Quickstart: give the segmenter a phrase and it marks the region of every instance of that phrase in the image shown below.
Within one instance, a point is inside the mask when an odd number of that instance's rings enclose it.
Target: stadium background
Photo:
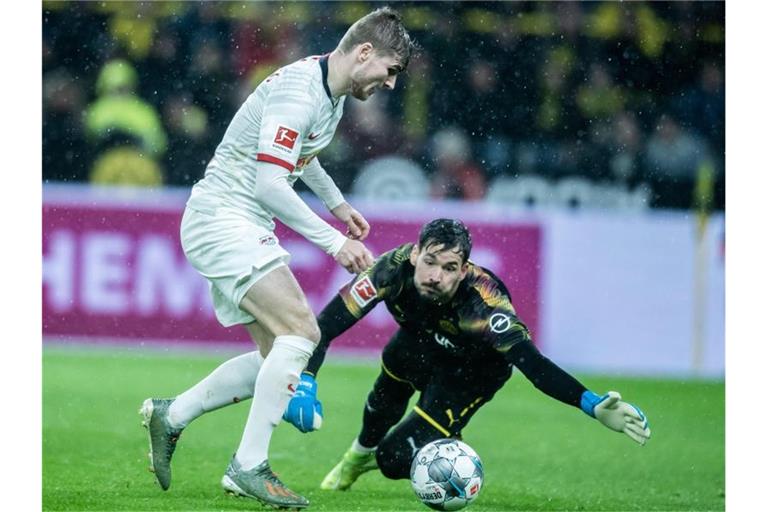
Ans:
[[[474,259],[493,268],[508,283],[521,317],[532,326],[541,349],[563,367],[621,390],[637,390],[637,402],[664,419],[664,408],[654,391],[673,388],[709,421],[694,455],[676,445],[673,425],[665,424],[670,459],[692,459],[691,475],[676,487],[679,496],[623,505],[635,509],[723,509],[724,476],[724,273],[725,23],[723,2],[640,2],[406,3],[396,5],[422,49],[391,94],[377,95],[366,103],[350,100],[335,140],[321,160],[347,196],[374,224],[370,244],[376,253],[414,238],[420,223],[439,215],[463,217],[472,228],[478,244]],[[219,329],[212,316],[204,282],[185,263],[178,242],[178,223],[189,186],[200,178],[233,113],[262,77],[302,56],[330,51],[349,24],[378,4],[359,2],[322,3],[42,2],[43,149],[44,505],[50,509],[155,508],[144,501],[87,502],[75,490],[80,484],[59,475],[75,455],[60,448],[72,435],[68,412],[57,399],[88,392],[76,378],[84,367],[121,368],[129,376],[132,358],[160,371],[168,353],[180,362],[168,380],[151,373],[151,380],[172,394],[195,381],[227,354],[249,347],[244,331]],[[317,311],[347,277],[317,249],[282,227],[278,234],[293,255],[294,269]],[[374,355],[393,327],[385,312],[379,310],[337,344],[336,354]],[[344,363],[323,375],[328,386],[367,388],[375,373],[374,359],[360,367]],[[585,496],[575,505],[567,491],[548,504],[517,475],[526,508],[606,508],[605,502]],[[548,400],[520,390],[519,379],[501,407],[520,413]],[[137,391],[108,372],[103,382],[131,407]],[[329,463],[357,428],[351,420],[343,438],[330,440]],[[505,423],[491,412],[478,418],[491,432]],[[362,391],[351,397],[347,417],[357,418]],[[135,492],[153,495],[145,475],[138,475]],[[504,497],[489,490],[489,502],[506,510]],[[150,373],[133,373],[152,394]],[[206,500],[160,507],[209,507]],[[407,491],[384,486],[379,499]],[[123,441],[133,449],[135,432],[127,428]],[[567,450],[542,440],[537,450]],[[349,501],[327,504],[329,510],[350,508]],[[214,487],[216,476],[199,484]],[[471,443],[483,454],[483,441]]]

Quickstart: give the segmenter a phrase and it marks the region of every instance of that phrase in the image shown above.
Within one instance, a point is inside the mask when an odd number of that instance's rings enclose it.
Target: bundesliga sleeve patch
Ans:
[[[351,290],[351,294],[355,301],[360,307],[364,307],[376,298],[377,292],[369,276],[366,276],[365,278],[355,283]]]
[[[298,131],[292,129],[281,125],[279,125],[272,145],[277,148],[285,149],[292,151],[299,135]]]

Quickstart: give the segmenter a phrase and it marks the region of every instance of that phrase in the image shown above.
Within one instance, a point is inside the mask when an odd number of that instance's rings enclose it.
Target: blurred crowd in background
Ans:
[[[724,207],[725,95],[725,2],[399,2],[395,4],[421,48],[391,93],[377,94],[364,103],[350,98],[334,142],[319,157],[343,192],[372,197],[424,197],[495,201],[531,207],[555,204],[569,207],[666,208]],[[331,52],[350,24],[380,4],[372,2],[43,2],[43,180],[148,186],[189,186],[203,176],[205,168],[234,113],[262,79],[279,67],[309,55]]]

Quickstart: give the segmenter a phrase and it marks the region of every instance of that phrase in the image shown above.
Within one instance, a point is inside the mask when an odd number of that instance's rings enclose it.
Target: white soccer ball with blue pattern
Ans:
[[[462,509],[477,498],[483,483],[483,469],[481,461],[476,452],[464,442],[453,439],[441,439],[427,444],[421,448],[413,460],[411,468],[411,484],[418,498],[426,505],[436,510],[453,511]]]

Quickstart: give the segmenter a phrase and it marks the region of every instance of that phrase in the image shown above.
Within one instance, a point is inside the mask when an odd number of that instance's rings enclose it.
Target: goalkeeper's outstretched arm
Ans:
[[[321,312],[317,318],[319,328],[321,332],[321,338],[316,347],[310,359],[304,372],[316,377],[318,372],[324,361],[325,356],[331,342],[351,327],[359,320],[349,311],[340,295],[336,295]]]
[[[513,364],[540,390],[549,396],[569,405],[581,408],[584,412],[612,430],[625,434],[640,445],[644,445],[650,437],[651,431],[646,417],[638,407],[621,400],[621,395],[613,390],[601,396],[589,390],[575,378],[559,367],[539,352],[532,342],[526,339],[512,346],[507,353],[508,360]]]
[[[524,340],[511,347],[507,353],[507,360],[516,366],[536,388],[551,397],[574,407],[580,407],[581,397],[587,388],[575,378],[555,364],[541,353],[530,340]]]

